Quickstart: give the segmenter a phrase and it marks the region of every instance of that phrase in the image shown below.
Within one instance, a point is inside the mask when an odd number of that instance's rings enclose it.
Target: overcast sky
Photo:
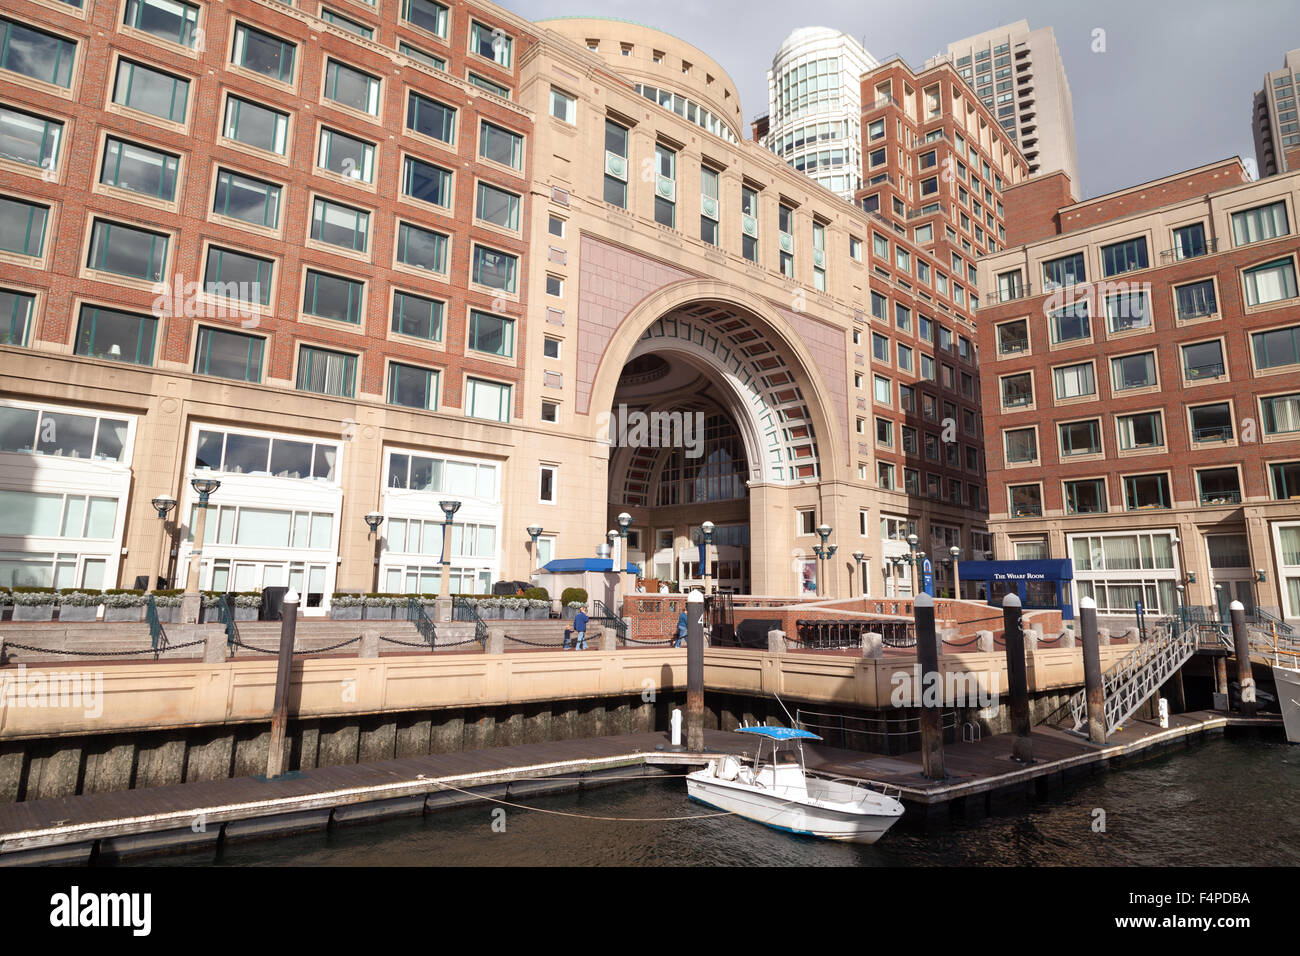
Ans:
[[[879,61],[897,53],[915,69],[952,41],[1025,18],[1032,28],[1053,27],[1072,93],[1083,199],[1235,155],[1254,160],[1250,122],[1253,93],[1262,86],[1265,71],[1281,68],[1286,50],[1300,48],[1300,2],[1293,0],[1088,0],[916,0],[906,3],[854,0],[820,0],[798,3],[781,0],[497,0],[531,21],[547,17],[594,15],[630,20],[673,34],[703,50],[722,65],[738,85],[746,122],[767,110],[766,71],[779,44],[794,29],[805,26],[829,26],[856,36]],[[1093,30],[1105,29],[1106,52],[1092,53]]]

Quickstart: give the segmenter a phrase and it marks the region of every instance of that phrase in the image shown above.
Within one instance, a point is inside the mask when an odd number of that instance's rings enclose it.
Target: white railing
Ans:
[[[1141,643],[1128,655],[1103,675],[1102,686],[1107,736],[1115,731],[1195,653],[1198,645],[1195,627],[1180,632],[1168,631],[1155,638]],[[1071,697],[1069,704],[1075,732],[1082,732],[1087,722],[1086,688]]]

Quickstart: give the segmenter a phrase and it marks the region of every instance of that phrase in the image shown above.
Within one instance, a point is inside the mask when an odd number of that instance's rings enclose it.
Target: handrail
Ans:
[[[428,618],[421,603],[415,597],[407,597],[407,621],[414,623],[419,634],[428,642],[431,652],[435,649],[436,632],[434,622]]]
[[[1102,688],[1106,734],[1111,734],[1155,691],[1194,654],[1199,644],[1198,636],[1199,625],[1191,625],[1180,630],[1171,630],[1140,644],[1103,675]],[[1068,703],[1076,733],[1081,732],[1087,721],[1086,687],[1070,697]]]
[[[626,621],[615,615],[600,599],[593,599],[593,610],[597,611],[594,616],[606,626],[610,627],[617,633],[619,646],[621,647],[626,645],[628,630]]]
[[[486,649],[487,645],[488,631],[487,625],[480,616],[474,603],[469,599],[461,597],[453,597],[453,615],[455,620],[470,622],[474,624],[475,632],[475,639]]]
[[[234,615],[233,604],[228,594],[218,596],[217,606],[219,621],[224,624],[227,637],[228,653],[233,657],[235,646],[242,644]]]
[[[149,626],[152,649],[156,661],[160,652],[168,648],[168,640],[158,612],[154,595],[150,593],[147,598],[146,611],[146,620]]]

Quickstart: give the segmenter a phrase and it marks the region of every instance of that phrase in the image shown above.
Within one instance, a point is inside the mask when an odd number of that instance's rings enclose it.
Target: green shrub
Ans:
[[[588,598],[588,593],[585,589],[572,587],[563,589],[561,597],[561,601],[565,606],[569,606],[575,603],[586,605]]]
[[[546,588],[540,587],[533,587],[525,590],[523,596],[524,597],[531,600],[550,601],[549,594]]]

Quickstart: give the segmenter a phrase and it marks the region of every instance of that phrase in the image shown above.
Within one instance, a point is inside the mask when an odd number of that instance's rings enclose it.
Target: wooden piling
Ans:
[[[917,594],[914,604],[915,624],[920,682],[917,691],[920,695],[920,722],[923,774],[928,779],[941,780],[946,777],[943,748],[942,714],[944,705],[943,692],[944,685],[939,666],[939,654],[933,597],[926,593]],[[939,689],[938,696],[926,690],[930,684]]]
[[[1090,597],[1083,597],[1079,603],[1087,709],[1088,736],[1092,743],[1103,745],[1106,741],[1106,730],[1102,674],[1100,662],[1099,641],[1095,600]]]
[[[1025,763],[1033,763],[1029,702],[1021,601],[1015,592],[1006,594],[1003,602],[1004,616],[1004,636],[1011,696],[1010,713],[1014,738],[1012,748],[1012,759]]]

